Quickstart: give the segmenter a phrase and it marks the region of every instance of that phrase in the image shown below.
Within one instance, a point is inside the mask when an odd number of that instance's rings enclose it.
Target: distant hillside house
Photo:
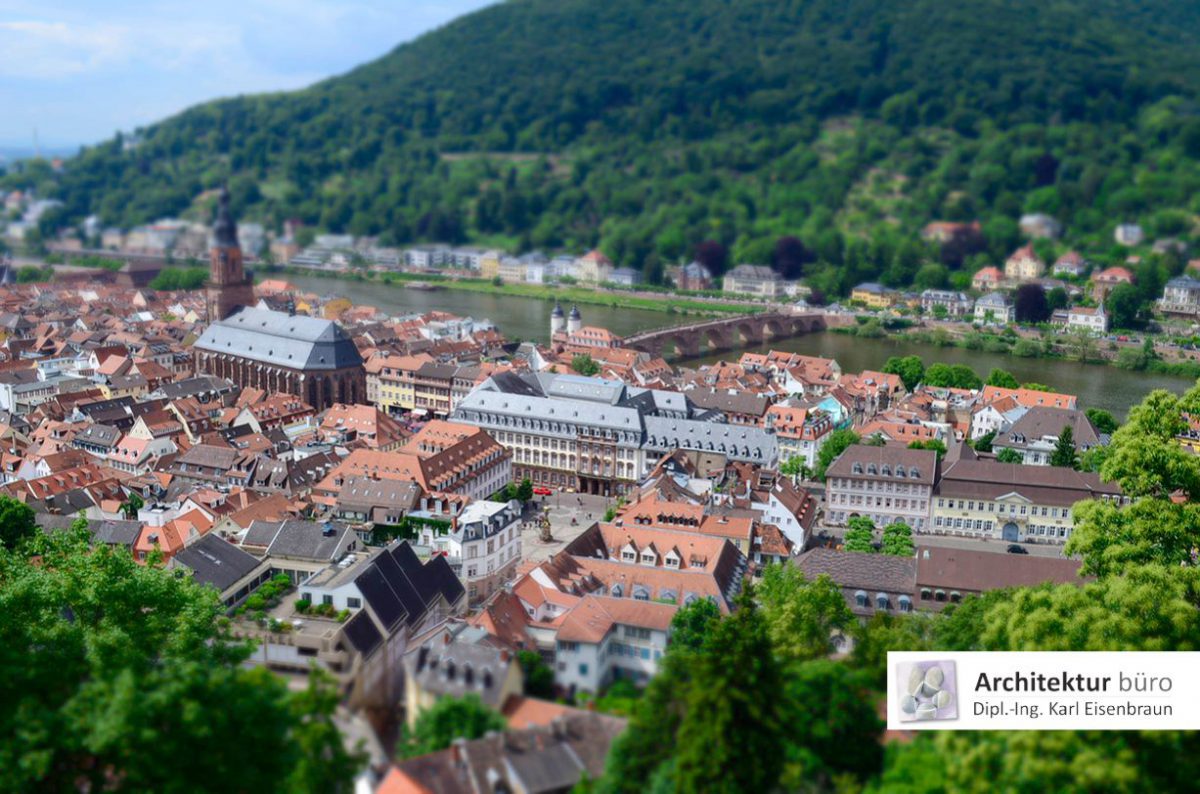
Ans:
[[[1034,280],[1040,278],[1044,275],[1046,268],[1045,264],[1029,244],[1015,251],[1006,261],[1004,274],[1007,279],[1018,282]]]
[[[1102,305],[1097,307],[1073,307],[1067,311],[1067,330],[1079,329],[1095,335],[1103,335],[1108,329],[1108,317]]]
[[[611,271],[608,282],[621,286],[631,287],[641,283],[641,276],[639,272],[632,268],[617,268]]]
[[[1056,239],[1062,236],[1063,226],[1059,221],[1052,217],[1043,213],[1034,213],[1022,216],[1019,221],[1019,227],[1022,233],[1031,238]]]
[[[1005,294],[997,292],[992,292],[982,297],[976,301],[974,308],[975,321],[984,325],[1005,325],[1015,321],[1015,307]]]
[[[1083,257],[1074,251],[1069,251],[1058,258],[1055,263],[1052,270],[1052,274],[1056,276],[1069,276],[1078,277],[1083,275],[1087,269],[1087,264]]]
[[[713,289],[713,277],[711,271],[701,263],[694,261],[680,267],[676,281],[677,289],[688,291],[701,291]]]
[[[1191,316],[1200,315],[1200,280],[1191,276],[1182,276],[1170,280],[1165,286],[1163,296],[1158,302],[1158,309],[1165,314],[1171,314]]]
[[[779,275],[769,267],[758,265],[740,264],[730,271],[724,276],[723,291],[727,293],[747,295],[766,298],[774,298],[783,293],[783,282]]]
[[[1131,223],[1124,223],[1117,226],[1114,231],[1114,239],[1118,244],[1130,247],[1140,245],[1145,239],[1144,231],[1140,225]]]
[[[972,313],[974,302],[965,294],[959,291],[927,289],[921,293],[920,299],[922,311],[928,314],[932,314],[937,306],[944,307],[947,315],[953,317],[963,317]]]
[[[870,308],[888,308],[894,304],[896,297],[896,293],[875,282],[865,282],[853,288],[850,300],[862,303]]]
[[[974,274],[972,281],[972,289],[982,292],[992,291],[1000,287],[1004,280],[1004,273],[998,268],[994,266],[989,266],[983,268]]]
[[[1134,274],[1126,268],[1117,266],[1108,268],[1095,274],[1092,278],[1092,298],[1099,303],[1103,303],[1115,287],[1124,284],[1132,284],[1134,280]]]

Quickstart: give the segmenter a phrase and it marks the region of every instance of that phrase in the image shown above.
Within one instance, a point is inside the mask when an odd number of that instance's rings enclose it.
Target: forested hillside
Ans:
[[[203,105],[135,134],[90,148],[68,163],[61,176],[25,174],[66,201],[68,218],[98,211],[105,222],[127,226],[166,215],[207,211],[195,203],[201,192],[229,179],[238,213],[275,225],[293,216],[318,229],[382,235],[384,242],[475,240],[518,248],[601,247],[615,260],[657,274],[708,238],[726,243],[737,261],[767,261],[779,236],[796,235],[806,246],[809,273],[834,290],[867,275],[906,284],[920,259],[912,245],[926,221],[981,219],[994,258],[1019,243],[1016,219],[1023,212],[1044,211],[1064,221],[1071,243],[1107,248],[1115,223],[1139,220],[1154,234],[1188,234],[1199,188],[1200,5],[1162,0],[701,0],[513,0],[463,18],[356,70],[299,92],[230,99]]]

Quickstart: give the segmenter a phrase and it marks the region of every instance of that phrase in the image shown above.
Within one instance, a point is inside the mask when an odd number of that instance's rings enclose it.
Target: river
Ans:
[[[1105,365],[1017,357],[952,347],[938,348],[897,338],[864,339],[845,334],[820,333],[778,341],[752,350],[763,352],[769,348],[837,359],[845,372],[881,368],[888,357],[916,354],[929,363],[967,364],[983,377],[993,368],[1007,369],[1020,381],[1043,383],[1060,392],[1079,395],[1081,407],[1098,407],[1111,411],[1120,418],[1152,389],[1163,388],[1180,393],[1194,383],[1188,378],[1126,371]],[[387,285],[290,274],[284,278],[305,291],[345,296],[357,305],[368,304],[393,314],[440,310],[463,316],[492,320],[509,339],[547,341],[552,302],[497,294],[452,290],[424,291],[408,289],[401,285]],[[586,304],[580,308],[584,324],[602,326],[623,337],[647,329],[696,321],[696,317]],[[688,362],[693,364],[738,357],[740,351],[714,355]]]

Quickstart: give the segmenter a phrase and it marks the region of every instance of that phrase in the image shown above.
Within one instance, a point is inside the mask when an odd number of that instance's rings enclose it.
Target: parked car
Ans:
[[[1007,552],[1013,554],[1028,554],[1027,549],[1020,545],[1016,544],[1010,544],[1007,548]]]
[[[542,486],[533,488],[533,492],[535,495],[546,496],[552,495],[553,491],[549,488]]]

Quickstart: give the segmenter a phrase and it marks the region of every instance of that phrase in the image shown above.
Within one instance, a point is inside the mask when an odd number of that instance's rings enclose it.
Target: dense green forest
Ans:
[[[920,227],[929,220],[981,220],[993,261],[1021,242],[1016,220],[1024,212],[1047,212],[1067,224],[1067,242],[1103,254],[1117,222],[1140,221],[1152,235],[1189,236],[1200,199],[1199,6],[1167,0],[662,0],[512,0],[466,16],[347,74],[296,92],[227,99],[199,106],[149,128],[88,148],[56,175],[36,165],[6,178],[65,200],[64,221],[97,211],[106,223],[127,226],[171,214],[206,216],[206,190],[228,180],[238,213],[278,228],[286,217],[323,230],[375,235],[394,245],[418,240],[475,241],[515,248],[602,248],[614,261],[642,268],[652,279],[708,239],[729,247],[732,261],[771,262],[780,236],[798,237],[786,262],[833,291],[868,276],[908,284],[926,252],[916,242]]]

